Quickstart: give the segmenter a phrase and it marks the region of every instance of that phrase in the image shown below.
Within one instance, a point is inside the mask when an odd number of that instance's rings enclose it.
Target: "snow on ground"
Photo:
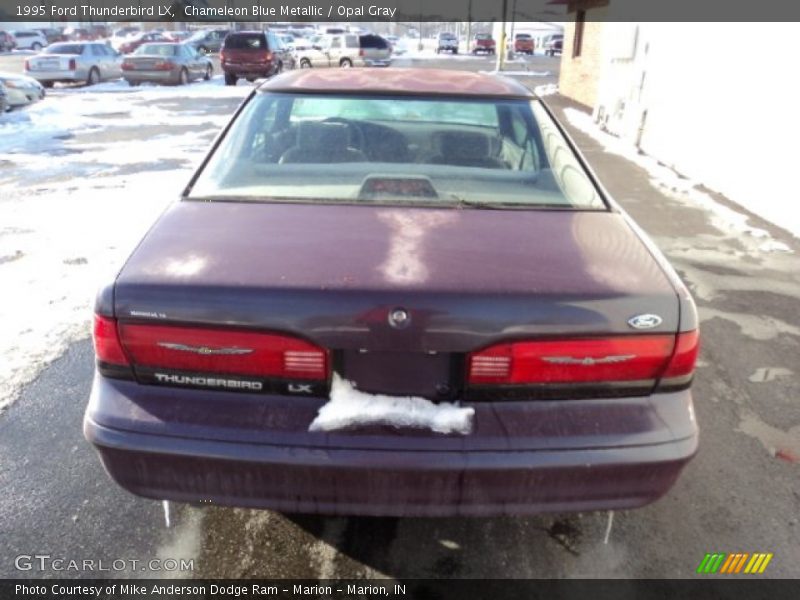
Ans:
[[[682,176],[650,156],[640,153],[631,143],[602,131],[589,114],[576,109],[568,108],[563,111],[571,124],[594,139],[602,145],[605,151],[619,155],[645,169],[651,176],[651,184],[665,191],[678,200],[708,210],[712,215],[712,225],[723,231],[744,235],[758,251],[766,253],[777,252],[792,252],[787,245],[774,239],[766,230],[749,225],[748,216],[716,201],[708,194],[698,189],[698,183]],[[794,234],[800,236],[800,230],[795,230]],[[786,226],[782,222],[777,225]]]
[[[321,407],[317,416],[309,427],[309,431],[331,431],[370,425],[385,425],[401,428],[423,428],[446,434],[450,433],[469,434],[472,429],[474,409],[449,403],[435,403],[420,397],[401,397],[369,394],[357,390],[353,384],[334,373],[329,402]]]
[[[0,283],[4,291],[0,298],[0,411],[11,403],[22,386],[34,378],[42,367],[60,355],[71,343],[89,335],[94,295],[99,286],[113,277],[132,248],[167,205],[176,199],[220,126],[226,122],[237,98],[247,96],[250,86],[225,87],[214,81],[181,88],[141,87],[132,90],[119,83],[58,91],[28,110],[11,113],[12,118],[0,122]],[[231,109],[206,110],[205,102],[229,97]],[[170,110],[187,98],[197,103],[197,111]],[[151,128],[163,133],[135,138],[136,129]]]

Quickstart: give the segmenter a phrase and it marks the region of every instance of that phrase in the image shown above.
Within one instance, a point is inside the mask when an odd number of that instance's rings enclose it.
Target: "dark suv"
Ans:
[[[286,50],[276,35],[270,31],[242,31],[231,33],[225,38],[220,55],[221,66],[224,73],[226,85],[236,85],[238,78],[246,78],[249,82],[259,78],[269,77],[278,73],[283,69]]]
[[[439,53],[446,51],[452,52],[454,54],[458,54],[458,38],[453,33],[443,32],[438,35],[438,42],[436,52]]]

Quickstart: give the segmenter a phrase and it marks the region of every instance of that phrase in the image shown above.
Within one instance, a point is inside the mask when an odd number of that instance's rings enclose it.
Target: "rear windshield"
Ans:
[[[240,50],[252,50],[256,49],[261,50],[266,49],[266,43],[265,36],[257,33],[251,34],[236,34],[228,35],[224,42],[225,49]]]
[[[363,48],[367,48],[386,49],[389,47],[388,42],[383,38],[379,36],[375,35],[362,35],[359,39],[360,46]]]
[[[178,45],[174,44],[144,44],[137,49],[133,54],[146,55],[156,55],[168,57],[178,55]]]
[[[481,40],[487,40],[491,39],[491,35],[487,34],[477,34],[476,37],[476,39]]]
[[[507,208],[546,207],[568,209],[605,209],[605,205],[561,134],[538,101],[434,97],[346,96],[258,93],[248,103],[195,182],[189,197],[210,200],[238,199],[260,201],[351,202],[469,206]]]
[[[45,54],[64,54],[79,55],[83,53],[84,45],[82,44],[70,44],[66,43],[64,44],[54,44],[47,47],[43,52]]]
[[[514,37],[519,40],[527,40],[531,39],[531,36],[528,34],[518,34]]]

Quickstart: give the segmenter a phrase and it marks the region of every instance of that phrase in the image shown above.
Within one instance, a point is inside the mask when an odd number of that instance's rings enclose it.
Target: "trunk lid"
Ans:
[[[71,55],[44,54],[28,59],[29,71],[50,71],[69,70],[69,64],[71,59],[77,62],[79,55]]]
[[[679,303],[669,279],[621,215],[611,212],[476,210],[330,205],[202,202],[184,201],[173,205],[158,221],[123,267],[115,286],[115,312],[118,319],[155,318],[162,322],[219,325],[294,333],[330,350],[426,353],[431,352],[464,353],[501,340],[545,336],[633,334],[627,322],[634,314],[655,313],[664,321],[650,333],[678,331]],[[391,326],[388,313],[402,307],[411,317],[401,328]]]

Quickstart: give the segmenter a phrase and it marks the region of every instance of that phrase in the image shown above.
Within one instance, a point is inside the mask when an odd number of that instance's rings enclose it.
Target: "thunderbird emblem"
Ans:
[[[582,358],[577,358],[566,356],[542,357],[543,361],[553,364],[559,364],[578,365],[591,366],[599,364],[607,364],[624,362],[636,357],[634,355],[611,355],[599,358],[586,357]]]
[[[156,344],[161,347],[173,350],[196,353],[202,355],[242,355],[252,353],[254,349],[233,347],[225,348],[214,348],[203,346],[190,346],[178,343],[162,342]]]

